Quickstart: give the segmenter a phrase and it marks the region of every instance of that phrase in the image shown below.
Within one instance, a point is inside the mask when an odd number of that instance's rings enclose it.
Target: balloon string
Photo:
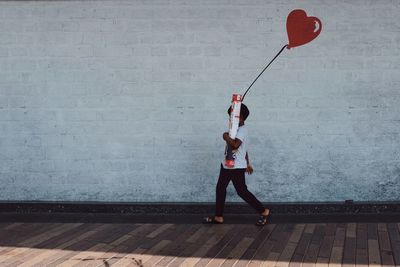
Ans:
[[[282,52],[288,45],[284,45],[281,49],[275,56],[261,72],[250,85],[244,94],[242,98],[242,102],[243,101],[245,96],[249,90],[257,80],[270,65]]]

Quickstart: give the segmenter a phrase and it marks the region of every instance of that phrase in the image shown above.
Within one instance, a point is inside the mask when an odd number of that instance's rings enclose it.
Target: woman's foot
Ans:
[[[256,223],[257,226],[262,226],[266,225],[268,221],[267,222],[267,218],[268,218],[270,213],[269,210],[270,209],[265,209],[264,212],[261,213],[257,222]]]
[[[209,217],[204,217],[203,219],[203,223],[208,224],[223,224],[223,218],[218,216],[207,216]]]

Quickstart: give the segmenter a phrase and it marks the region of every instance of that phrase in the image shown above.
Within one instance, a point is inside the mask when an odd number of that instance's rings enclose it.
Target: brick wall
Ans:
[[[365,201],[399,200],[400,166],[399,144],[400,140],[400,29],[398,20],[400,2],[385,0],[326,1],[192,0],[127,1],[1,1],[0,7],[0,200],[131,201],[214,201],[216,181],[224,148],[221,135],[227,128],[228,118],[226,112],[232,93],[242,93],[263,67],[287,41],[286,30],[286,16],[292,9],[301,8],[323,20],[323,31],[316,40],[302,47],[284,51],[252,88],[245,101],[251,112],[247,123],[251,137],[250,156],[256,172],[247,178],[248,187],[263,201],[340,201],[346,199]],[[230,185],[227,201],[240,201]]]

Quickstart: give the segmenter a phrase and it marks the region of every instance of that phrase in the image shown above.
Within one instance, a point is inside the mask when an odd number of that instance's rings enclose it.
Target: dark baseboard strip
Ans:
[[[162,224],[166,223],[183,224],[201,224],[204,215],[198,214],[171,214],[167,215],[153,214],[123,214],[109,213],[105,214],[101,213],[14,213],[5,213],[0,213],[0,223],[4,222],[45,223],[75,223],[79,222],[84,223],[143,223]],[[379,222],[391,223],[400,222],[400,213],[394,214],[313,214],[306,215],[302,214],[294,215],[272,214],[269,218],[269,223],[273,224],[290,223],[349,223],[353,222],[362,223],[373,223]],[[226,224],[254,224],[258,216],[254,214],[226,214],[224,217]]]
[[[200,214],[209,213],[214,211],[214,203],[188,203],[184,202],[180,203],[170,202],[163,203],[155,202],[140,203],[102,202],[48,202],[36,201],[16,202],[2,201],[0,204],[0,212],[15,212],[22,213],[45,212],[90,213],[107,213],[130,214]],[[294,214],[347,213],[371,213],[375,214],[388,213],[400,213],[400,202],[329,202],[301,203],[265,203],[265,206],[269,208],[274,214]],[[245,203],[226,203],[225,213],[242,214],[253,214],[254,210]]]
[[[0,206],[0,222],[63,222],[108,223],[201,223],[202,216],[214,214],[214,203],[129,203],[107,202],[58,202],[36,201],[1,201]],[[400,222],[400,202],[316,202],[312,203],[264,203],[271,210],[270,223],[319,223],[360,222]],[[225,223],[254,223],[257,217],[255,211],[245,203],[227,203],[225,209]]]

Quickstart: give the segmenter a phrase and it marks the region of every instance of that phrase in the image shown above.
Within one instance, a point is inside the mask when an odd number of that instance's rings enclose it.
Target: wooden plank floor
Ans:
[[[79,223],[0,223],[0,267],[17,266],[23,267],[34,266],[92,266],[228,266],[286,266],[400,266],[400,223],[327,223],[305,224],[270,224],[264,227],[246,224],[205,225],[199,224],[125,224]]]

